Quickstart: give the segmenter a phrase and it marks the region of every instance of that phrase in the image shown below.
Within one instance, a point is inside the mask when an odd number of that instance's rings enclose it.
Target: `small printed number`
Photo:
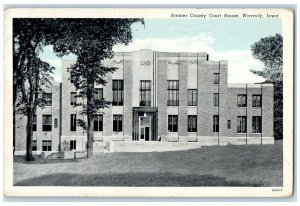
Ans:
[[[282,192],[282,189],[280,188],[274,188],[273,187],[272,192]]]

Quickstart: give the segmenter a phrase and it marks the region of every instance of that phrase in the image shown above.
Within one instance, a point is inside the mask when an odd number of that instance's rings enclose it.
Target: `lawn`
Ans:
[[[275,145],[223,146],[220,147],[214,146],[184,151],[141,153],[109,153],[96,155],[91,159],[65,160],[44,160],[38,157],[36,161],[28,163],[24,161],[24,156],[18,156],[14,157],[14,185],[19,186],[274,186],[282,186],[282,177],[283,173],[282,162],[282,141],[276,141]]]

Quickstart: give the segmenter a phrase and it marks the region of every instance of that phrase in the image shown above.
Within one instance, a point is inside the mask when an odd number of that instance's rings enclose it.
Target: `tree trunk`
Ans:
[[[94,129],[93,120],[94,122],[93,117],[89,117],[88,115],[88,123],[87,138],[87,158],[89,158],[93,157],[93,141],[94,137],[93,132]]]
[[[87,129],[87,158],[89,158],[93,157],[93,149],[94,129],[94,119],[93,115],[92,108],[91,108],[94,103],[93,94],[91,87],[88,91],[87,98],[87,122],[88,120]],[[93,83],[92,85],[94,85]]]
[[[34,161],[34,159],[32,153],[32,144],[33,128],[32,124],[33,120],[33,114],[30,110],[29,113],[27,110],[27,118],[26,135],[26,155],[25,160],[28,161]]]

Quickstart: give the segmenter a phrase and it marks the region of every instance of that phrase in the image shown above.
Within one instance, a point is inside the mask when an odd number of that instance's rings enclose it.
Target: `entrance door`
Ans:
[[[140,129],[139,134],[139,140],[142,141],[150,141],[151,139],[151,117],[149,116],[147,117],[143,116],[139,118],[139,125]]]

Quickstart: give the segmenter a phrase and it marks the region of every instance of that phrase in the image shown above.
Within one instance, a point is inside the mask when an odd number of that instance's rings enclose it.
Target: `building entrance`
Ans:
[[[133,141],[157,141],[157,108],[155,107],[134,107],[133,110]]]

